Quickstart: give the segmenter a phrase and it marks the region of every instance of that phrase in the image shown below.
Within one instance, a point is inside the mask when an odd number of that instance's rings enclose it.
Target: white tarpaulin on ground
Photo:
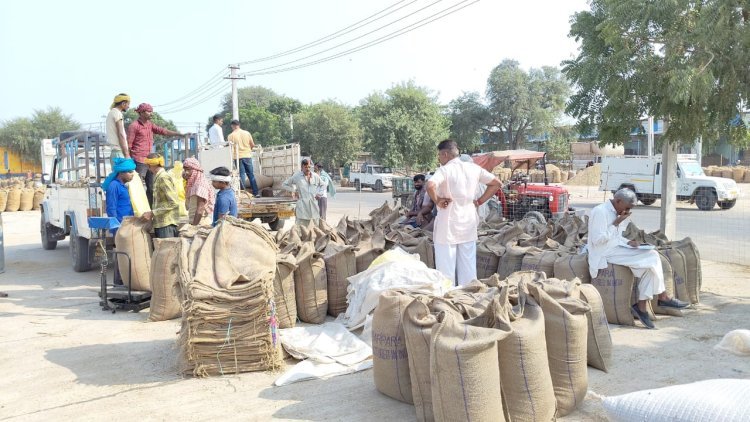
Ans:
[[[347,298],[348,305],[347,310],[344,314],[340,314],[336,320],[352,330],[363,326],[368,314],[374,310],[378,303],[379,297],[383,291],[391,289],[402,289],[410,292],[442,296],[452,284],[437,270],[428,268],[424,263],[413,257],[399,248],[394,248],[377,259],[384,258],[380,263],[376,260],[370,268],[356,275],[349,277],[349,283]],[[388,254],[392,254],[393,260],[389,260]]]
[[[274,384],[280,386],[308,379],[328,378],[334,376],[352,373],[372,367],[372,348],[365,343],[339,323],[329,322],[321,325],[301,326],[293,328],[279,330],[282,345],[287,352],[297,359],[304,359],[277,379]]]

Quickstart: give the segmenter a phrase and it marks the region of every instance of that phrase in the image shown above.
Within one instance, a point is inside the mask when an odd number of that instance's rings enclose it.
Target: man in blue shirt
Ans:
[[[129,192],[125,184],[131,181],[134,175],[135,163],[131,158],[124,158],[118,157],[113,160],[114,164],[113,171],[102,184],[102,188],[106,193],[106,210],[107,216],[116,218],[120,223],[126,217],[135,215],[130,199]],[[114,285],[123,285],[123,283],[116,264],[115,266]],[[111,231],[113,238],[118,229],[112,229]]]
[[[215,227],[219,220],[228,215],[235,217],[238,215],[237,202],[234,190],[230,187],[231,179],[231,172],[225,167],[218,167],[210,172],[213,187],[218,190],[215,201],[213,216],[213,224]]]

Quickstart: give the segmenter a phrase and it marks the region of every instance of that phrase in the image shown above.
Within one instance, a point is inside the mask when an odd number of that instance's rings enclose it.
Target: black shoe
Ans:
[[[670,299],[663,301],[662,300],[658,300],[658,305],[662,307],[665,307],[678,308],[678,309],[687,307],[690,304],[687,302],[685,302],[675,298],[670,298]]]
[[[650,329],[654,329],[655,327],[648,314],[648,313],[640,311],[637,304],[634,304],[631,309],[633,316],[637,317],[646,328]]]

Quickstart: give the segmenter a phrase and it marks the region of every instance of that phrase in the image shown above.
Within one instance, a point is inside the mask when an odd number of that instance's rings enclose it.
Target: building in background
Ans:
[[[41,173],[41,165],[37,162],[33,160],[24,159],[17,153],[5,147],[0,147],[0,169],[1,177],[8,177],[25,176],[29,173]]]

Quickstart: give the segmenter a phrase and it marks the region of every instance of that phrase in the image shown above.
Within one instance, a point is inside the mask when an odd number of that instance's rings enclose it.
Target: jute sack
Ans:
[[[662,248],[659,251],[669,262],[673,272],[674,286],[674,296],[679,299],[685,301],[690,301],[690,295],[686,281],[688,277],[687,272],[686,258],[684,254],[680,249],[674,248]]]
[[[408,354],[405,340],[403,324],[404,309],[415,299],[401,291],[393,290],[387,290],[380,294],[378,305],[374,310],[372,322],[372,338],[373,372],[374,380],[377,390],[386,395],[400,401],[412,404],[413,403]]]
[[[507,337],[510,333],[509,329],[505,331],[498,329],[473,326],[462,322],[459,318],[449,313],[441,313],[438,317],[439,323],[433,326],[430,347],[431,386],[434,415],[437,422],[448,422],[465,420],[487,421],[504,419],[501,388],[501,377],[498,358],[498,341]]]
[[[590,311],[590,307],[580,299],[570,298],[555,300],[539,286],[531,283],[528,288],[532,297],[539,303],[544,313],[546,342],[550,371],[558,409],[558,416],[565,416],[576,410],[583,402],[588,388],[587,363],[587,337],[588,325],[586,314]]]
[[[665,287],[665,291],[669,297],[675,297],[675,288],[673,272],[671,265],[665,255],[659,253],[659,255],[661,262]],[[652,298],[651,303],[651,308],[655,314],[660,314],[681,317],[685,316],[684,315],[681,309],[659,306],[658,301],[658,295]]]
[[[556,278],[567,280],[571,280],[578,277],[582,283],[591,283],[591,277],[589,272],[588,257],[588,253],[583,254],[561,254],[561,256],[555,260],[553,273]]]
[[[8,195],[8,191],[5,189],[0,189],[0,212],[5,211],[7,204]]]
[[[385,252],[385,237],[382,231],[378,229],[371,234],[366,230],[361,231],[360,241],[355,246],[359,249],[355,251],[356,267],[357,274],[358,273],[365,271],[375,259]]]
[[[624,266],[612,264],[608,264],[607,268],[601,269],[598,272],[597,277],[591,280],[591,284],[595,286],[601,296],[608,322],[612,324],[626,325],[631,326],[635,325],[631,309],[631,299],[634,286],[634,277],[630,268]]]
[[[150,283],[152,290],[149,319],[151,321],[162,321],[177,318],[181,313],[180,294],[181,289],[177,265],[180,255],[182,242],[180,238],[169,238],[165,239],[154,239],[154,252],[151,258],[151,266]]]
[[[415,408],[417,420],[421,422],[434,421],[431,387],[430,354],[431,329],[437,322],[437,318],[425,302],[426,298],[416,298],[407,305],[403,318],[403,329],[406,342],[413,401]]]
[[[510,421],[554,421],[557,413],[555,393],[551,378],[545,336],[545,327],[544,316],[538,304],[524,292],[524,286],[510,302],[507,293],[502,292],[494,305],[496,311],[494,326],[503,327],[510,324],[511,330],[510,335],[498,343],[498,351],[503,397]]]
[[[124,283],[127,284],[129,274],[130,276],[131,289],[141,291],[151,291],[150,280],[151,255],[152,247],[151,237],[150,233],[151,223],[136,217],[126,217],[121,223],[120,228],[116,231],[115,242],[117,251],[124,252],[130,257],[130,263],[132,267],[132,272],[127,258],[118,254],[118,267]]]
[[[22,190],[17,187],[12,187],[8,192],[6,205],[5,210],[7,212],[15,212],[19,210],[21,203],[21,198]]]
[[[477,278],[481,279],[490,277],[494,274],[496,274],[499,266],[501,256],[505,253],[505,246],[492,237],[484,237],[477,242],[476,253],[476,262]]]
[[[580,295],[581,283],[579,279],[567,280],[562,280],[555,278],[547,278],[540,281],[535,281],[534,283],[556,300],[570,298],[579,299]]]
[[[498,242],[503,245],[516,240],[524,233],[524,225],[519,221],[501,227],[498,233],[492,236]]]
[[[529,252],[541,252],[540,248],[532,247],[524,247],[513,245],[511,242],[506,245],[506,252],[500,259],[497,272],[500,278],[506,278],[516,271],[520,271],[522,266],[524,255]]]
[[[522,260],[521,271],[539,271],[544,272],[547,277],[554,277],[554,264],[559,255],[557,251],[530,249],[524,256]]]
[[[347,310],[347,298],[349,282],[347,277],[357,274],[356,265],[356,259],[353,246],[347,245],[341,245],[330,242],[324,252],[324,257],[327,279],[328,313],[335,317]]]
[[[587,361],[588,365],[608,373],[608,367],[612,362],[612,341],[606,316],[602,300],[598,290],[592,284],[584,284],[580,286],[580,298],[589,305],[590,311],[586,314],[588,323],[587,346]]]
[[[442,298],[451,303],[455,309],[459,311],[464,319],[468,319],[475,318],[485,313],[487,308],[499,291],[496,287],[489,287],[484,283],[475,280],[464,286],[459,287],[448,292]]]
[[[34,191],[32,210],[39,210],[41,207],[41,205],[44,200],[45,196],[45,192],[44,188],[40,188]]]
[[[297,267],[296,260],[293,255],[280,253],[277,257],[277,263],[274,281],[274,297],[276,312],[279,328],[292,328],[296,325],[297,315],[297,309],[295,293],[294,271]]]
[[[327,287],[327,282],[325,264],[322,254],[315,252],[312,242],[304,242],[300,248],[297,255],[297,268],[294,272],[295,290],[297,311],[299,319],[304,322],[316,324],[320,324],[324,322],[328,306]]]
[[[33,206],[34,190],[30,188],[23,188],[21,191],[20,202],[19,207],[19,211],[28,211],[32,210]]]
[[[435,268],[434,244],[426,237],[422,237],[420,238],[411,238],[414,240],[401,245],[403,250],[409,253],[418,253],[421,261],[426,264],[428,268]]]
[[[681,251],[685,255],[686,275],[686,284],[691,304],[697,304],[700,300],[700,291],[702,284],[702,272],[700,256],[696,244],[688,237],[683,240],[672,242],[671,246]]]

